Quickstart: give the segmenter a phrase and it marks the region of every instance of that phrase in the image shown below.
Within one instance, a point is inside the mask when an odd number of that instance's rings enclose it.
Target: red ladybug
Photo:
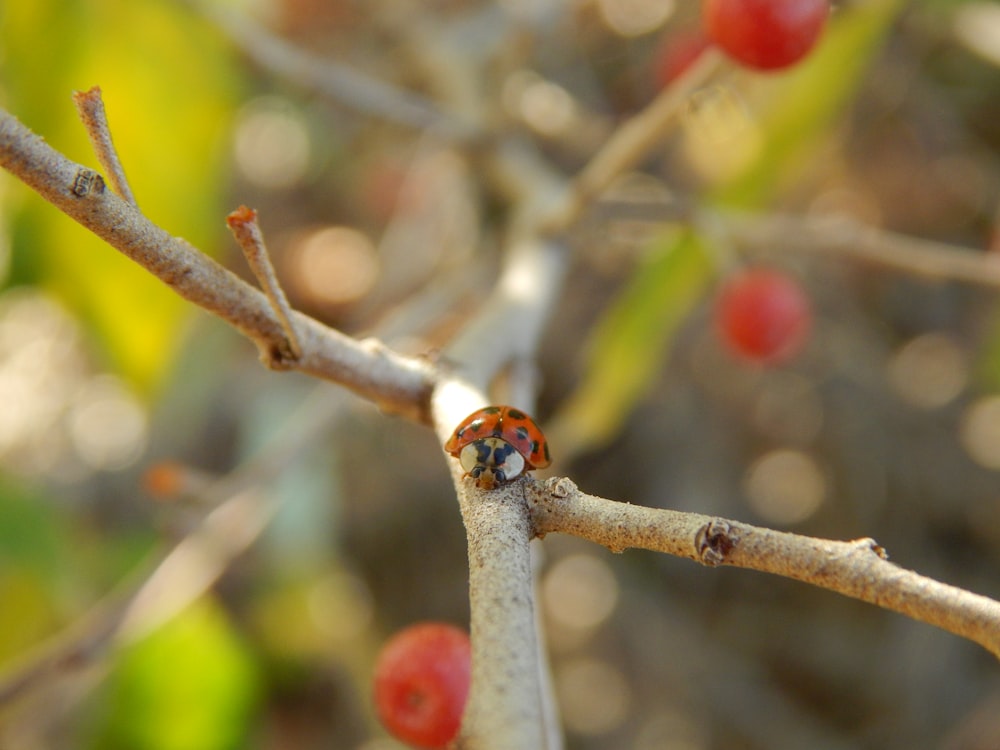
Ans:
[[[472,413],[461,422],[444,446],[444,450],[459,459],[464,470],[483,489],[491,489],[498,485],[512,480],[527,471],[548,466],[551,462],[548,445],[543,433],[531,417],[516,408],[508,406],[489,406]]]

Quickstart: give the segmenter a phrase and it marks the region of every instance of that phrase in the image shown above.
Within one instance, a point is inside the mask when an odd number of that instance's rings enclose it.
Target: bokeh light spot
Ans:
[[[103,375],[94,378],[85,385],[77,396],[69,414],[69,431],[74,448],[82,460],[92,468],[103,470],[117,470],[127,467],[140,457],[146,445],[147,433],[147,421],[145,411],[138,401],[116,377]]]
[[[566,132],[576,120],[576,108],[572,96],[563,88],[530,71],[519,71],[508,77],[503,88],[502,97],[506,107],[510,113],[540,133],[551,136]]]
[[[616,578],[607,564],[594,556],[586,554],[576,554],[561,559],[554,564],[543,580],[542,592],[548,614],[560,625],[575,629],[590,629],[599,625],[611,615],[617,603],[619,590]]]
[[[1000,5],[994,2],[968,2],[960,4],[956,9],[953,26],[956,37],[969,49],[995,65],[1000,66]]]
[[[591,658],[578,658],[557,667],[555,684],[564,721],[568,729],[582,735],[596,735],[606,733],[616,728],[627,717],[632,701],[628,684],[618,669],[603,661]]]
[[[946,405],[961,393],[967,382],[968,370],[962,349],[954,339],[944,334],[930,333],[915,338],[896,351],[888,364],[888,377],[893,389],[907,402],[920,408],[931,409]]]
[[[335,226],[322,228],[304,235],[292,248],[293,279],[297,289],[312,302],[339,305],[350,304],[366,294],[376,282],[379,269],[375,247],[369,238],[359,231],[346,227]]]
[[[293,185],[302,179],[308,168],[311,152],[309,131],[304,118],[291,104],[277,97],[263,97],[252,101],[244,107],[237,117],[234,140],[234,153],[236,164],[249,181],[262,187],[283,188]]]
[[[814,460],[803,452],[785,449],[779,449],[770,452],[758,459],[750,468],[745,479],[745,490],[750,506],[769,523],[780,525],[788,525],[802,522],[815,513],[822,503],[826,492],[826,483],[821,470]]]
[[[969,406],[963,416],[960,431],[962,443],[972,459],[987,469],[1000,470],[1000,396],[989,396],[980,399]]]
[[[624,37],[632,37],[653,32],[665,23],[673,14],[676,8],[675,0],[598,0],[597,5],[604,23],[615,33]]]
[[[653,716],[644,722],[637,733],[632,750],[704,750],[709,746],[705,733],[693,719],[678,711],[664,711]]]
[[[0,297],[0,390],[4,395],[4,407],[0,412],[0,460],[6,468],[20,474],[48,474],[72,478],[79,467],[73,465],[73,452],[65,433],[64,416],[79,388],[79,383],[88,373],[78,328],[72,318],[56,303],[44,295],[22,290],[13,290]]]

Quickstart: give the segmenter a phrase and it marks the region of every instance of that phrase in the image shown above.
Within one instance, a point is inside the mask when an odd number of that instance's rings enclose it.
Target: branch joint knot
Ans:
[[[95,171],[87,168],[81,167],[75,174],[71,187],[71,192],[76,196],[80,198],[85,198],[92,194],[101,195],[105,189],[105,184],[101,175]]]
[[[727,521],[720,519],[715,519],[700,527],[696,533],[695,542],[699,561],[703,564],[712,567],[725,563],[728,556],[738,543],[739,535],[735,527]]]

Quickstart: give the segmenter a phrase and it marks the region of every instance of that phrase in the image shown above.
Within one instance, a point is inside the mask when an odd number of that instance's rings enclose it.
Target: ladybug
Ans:
[[[547,441],[534,420],[524,412],[509,406],[488,406],[472,413],[460,423],[444,446],[446,452],[459,458],[463,468],[481,489],[489,489],[514,479],[526,471],[548,466],[551,462]]]

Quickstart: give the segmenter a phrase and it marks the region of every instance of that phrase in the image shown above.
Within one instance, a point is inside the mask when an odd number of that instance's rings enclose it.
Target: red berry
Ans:
[[[377,713],[384,726],[398,739],[419,748],[445,748],[458,733],[470,685],[471,651],[469,638],[462,629],[443,623],[428,622],[414,625],[399,632],[383,647],[375,666],[374,697]]]
[[[717,325],[723,339],[733,351],[749,359],[764,363],[787,361],[800,351],[811,327],[812,315],[810,302],[797,281],[779,271],[764,269],[744,271],[728,281],[717,299],[715,313]]]
[[[829,14],[829,0],[705,0],[703,6],[703,21],[708,36],[733,59],[749,67],[764,70],[780,69],[791,65],[806,55],[814,46]]]

